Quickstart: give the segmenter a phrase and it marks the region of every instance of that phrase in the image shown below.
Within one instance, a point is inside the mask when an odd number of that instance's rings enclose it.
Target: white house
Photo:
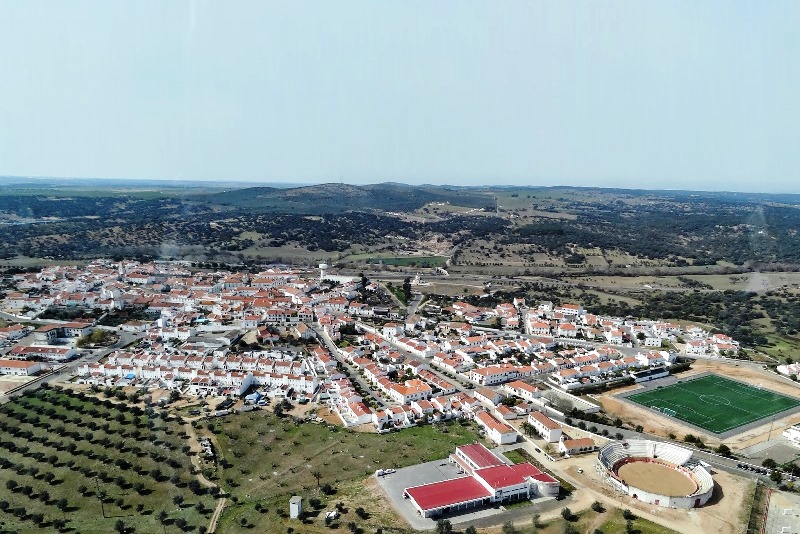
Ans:
[[[530,384],[517,380],[504,384],[505,389],[510,392],[510,393],[528,401],[532,401],[541,397],[541,391],[536,387]]]
[[[499,420],[487,412],[479,412],[476,417],[476,421],[480,427],[484,429],[488,438],[499,445],[515,443],[518,437],[517,433],[513,428]]]
[[[40,372],[43,368],[43,364],[40,362],[21,360],[0,359],[0,374],[4,375],[23,376],[30,376]]]
[[[538,434],[549,443],[555,443],[559,441],[562,434],[562,430],[560,425],[542,413],[540,412],[532,412],[528,418],[528,423],[532,425]]]
[[[589,453],[597,450],[597,446],[591,438],[565,439],[562,438],[559,442],[559,452],[564,454],[573,456],[573,455]]]

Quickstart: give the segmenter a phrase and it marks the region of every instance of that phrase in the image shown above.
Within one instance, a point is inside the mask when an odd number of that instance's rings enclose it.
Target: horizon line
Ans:
[[[551,185],[529,184],[477,184],[431,183],[425,182],[413,183],[390,180],[370,182],[342,181],[267,181],[244,179],[190,178],[138,178],[116,177],[44,176],[0,175],[0,186],[2,181],[10,179],[45,180],[67,180],[149,182],[174,183],[184,183],[188,185],[215,184],[244,184],[243,188],[281,185],[280,189],[290,189],[294,186],[301,187],[328,185],[370,186],[389,184],[395,184],[413,187],[451,187],[476,189],[509,188],[549,189],[564,188],[656,192],[721,193],[757,195],[800,195],[800,192],[777,191],[773,192],[729,190],[666,188],[658,189],[635,187],[597,185],[573,185],[565,183]]]

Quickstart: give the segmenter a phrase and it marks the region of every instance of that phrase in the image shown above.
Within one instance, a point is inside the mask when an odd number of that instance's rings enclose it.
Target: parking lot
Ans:
[[[795,534],[800,533],[800,497],[791,493],[776,491],[770,493],[768,508],[768,512],[765,526],[763,530],[764,534]]]

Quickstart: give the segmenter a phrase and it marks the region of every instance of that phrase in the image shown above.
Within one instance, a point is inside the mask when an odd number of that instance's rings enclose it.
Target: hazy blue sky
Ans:
[[[800,49],[798,0],[736,1],[431,2],[165,1],[138,2],[0,0],[0,175],[307,181],[376,182],[390,180],[412,183],[578,185],[800,192]]]

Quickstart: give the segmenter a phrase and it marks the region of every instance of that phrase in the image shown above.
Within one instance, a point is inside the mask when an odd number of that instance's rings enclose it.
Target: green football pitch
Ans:
[[[713,433],[722,433],[795,407],[800,406],[800,400],[719,376],[711,374],[628,396],[627,399],[648,408],[656,410],[665,415],[684,421]]]

